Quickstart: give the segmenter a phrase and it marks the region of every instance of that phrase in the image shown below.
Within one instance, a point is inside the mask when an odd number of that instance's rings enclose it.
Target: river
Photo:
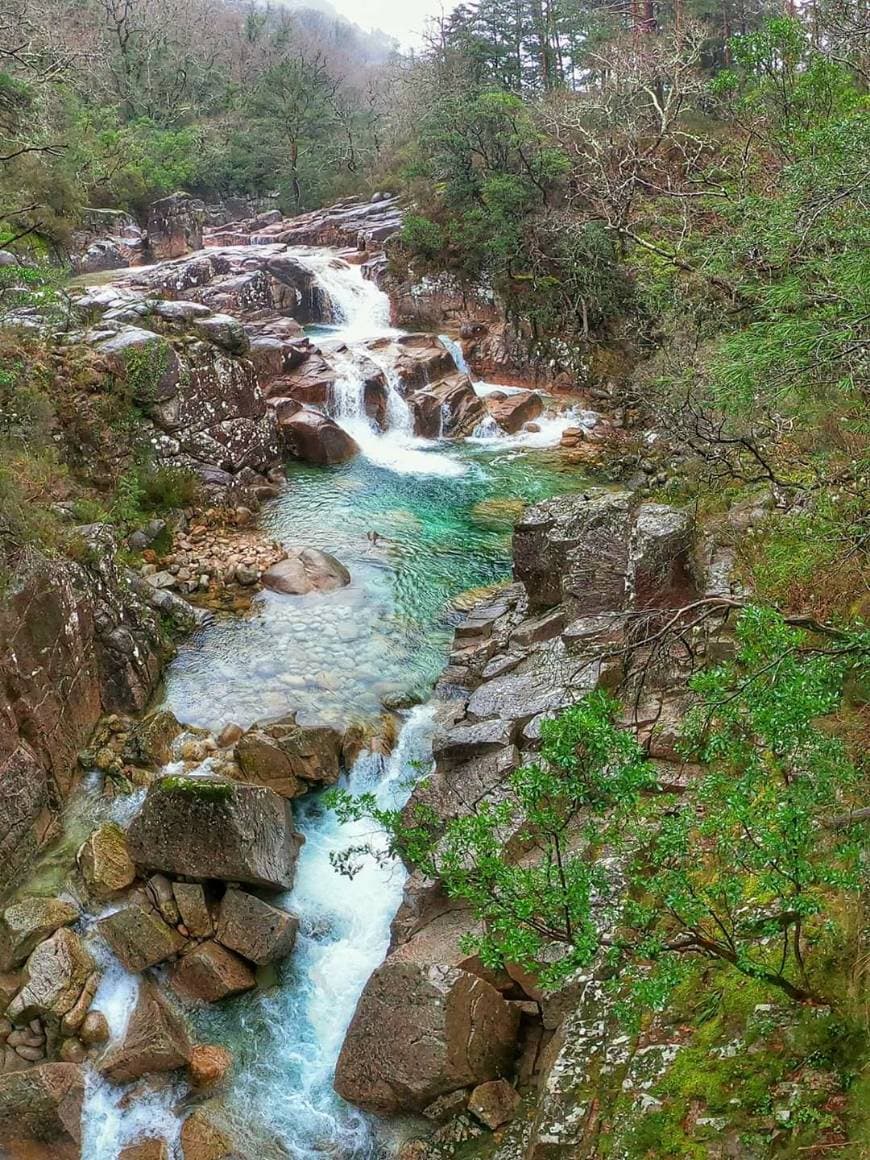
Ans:
[[[263,592],[249,615],[216,617],[182,646],[166,677],[163,701],[185,723],[217,730],[230,720],[242,725],[296,711],[301,721],[341,724],[378,715],[385,704],[402,707],[400,739],[389,758],[361,757],[345,782],[352,792],[374,791],[382,805],[401,805],[429,756],[434,710],[426,703],[449,650],[454,624],[477,590],[504,581],[510,575],[510,529],[523,503],[578,488],[584,481],[550,449],[576,414],[554,412],[541,418],[539,431],[507,437],[487,423],[463,442],[417,439],[391,367],[383,365],[390,387],[388,431],[375,431],[364,413],[361,365],[371,338],[392,336],[387,296],[327,250],[296,250],[317,278],[328,322],[310,333],[336,353],[342,368],[330,412],[360,444],[361,455],[339,468],[316,468],[288,462],[286,488],[263,513],[262,527],[285,546],[313,546],[331,552],[351,570],[352,585],[335,593],[294,598]],[[315,794],[294,803],[298,828],[306,835],[293,891],[280,902],[299,916],[300,930],[295,952],[268,984],[243,997],[190,1013],[198,1038],[227,1045],[236,1061],[222,1105],[243,1150],[263,1158],[367,1160],[394,1154],[395,1125],[382,1124],[343,1103],[332,1090],[332,1075],[344,1034],[365,981],[387,952],[390,922],[400,902],[405,871],[368,860],[352,881],[336,873],[329,855],[373,834],[351,824],[340,825]],[[180,1085],[123,1091],[90,1074],[86,1099],[83,1153],[89,1160],[115,1160],[122,1146],[147,1136],[162,1136],[176,1149],[186,1089]],[[94,1005],[106,1014],[114,1037],[122,1032],[139,984],[106,954],[104,978]],[[112,805],[116,816],[129,815],[136,801]],[[443,340],[462,367],[461,352],[448,338]],[[494,386],[480,383],[475,388],[482,395]]]

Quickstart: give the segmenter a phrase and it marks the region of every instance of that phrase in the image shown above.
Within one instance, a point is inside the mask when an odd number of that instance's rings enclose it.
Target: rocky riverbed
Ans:
[[[432,773],[414,796],[447,818],[472,808],[536,750],[541,722],[588,690],[617,680],[627,619],[650,601],[677,603],[727,583],[727,557],[698,558],[686,515],[592,483],[577,468],[620,460],[628,415],[593,411],[581,395],[477,381],[455,341],[394,328],[387,296],[361,270],[401,219],[389,197],[288,224],[269,214],[202,235],[196,206],[162,206],[148,232],[150,255],[163,260],[75,290],[78,323],[60,341],[88,353],[97,374],[134,402],[145,418],[157,463],[197,474],[207,502],[129,534],[121,563],[107,528],[90,527],[83,562],[33,576],[0,621],[4,641],[0,747],[9,893],[0,910],[0,1139],[10,1157],[163,1158],[436,1156],[491,1131],[530,1160],[572,1149],[587,1129],[575,1088],[611,1048],[608,1028],[576,1038],[575,1021],[601,1023],[594,976],[550,996],[521,972],[490,972],[457,949],[468,917],[386,854],[385,838],[334,818],[320,792],[337,783],[399,809],[424,769]],[[672,721],[680,714],[681,669],[669,666],[630,721],[662,761],[674,762]],[[336,869],[335,855],[374,842],[351,882]],[[158,692],[168,622],[182,642]],[[641,1041],[619,1051],[629,1065],[647,1048]]]

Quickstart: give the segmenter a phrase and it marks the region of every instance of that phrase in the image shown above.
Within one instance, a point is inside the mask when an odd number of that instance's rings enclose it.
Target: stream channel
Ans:
[[[523,504],[582,487],[582,476],[564,464],[555,449],[563,428],[579,420],[576,411],[548,411],[539,421],[539,430],[508,437],[487,423],[461,443],[414,438],[408,409],[389,366],[383,366],[390,386],[387,431],[375,431],[364,413],[362,376],[355,365],[365,341],[401,333],[390,328],[388,298],[353,267],[324,250],[293,251],[314,271],[331,322],[309,332],[337,354],[342,372],[333,394],[330,412],[360,444],[361,454],[342,467],[320,468],[288,462],[286,487],[261,515],[264,532],[287,546],[311,546],[333,553],[351,571],[351,586],[330,594],[289,597],[263,591],[246,617],[215,617],[184,644],[167,672],[162,702],[187,724],[218,730],[230,720],[242,726],[297,711],[299,721],[338,724],[379,715],[386,703],[416,705],[400,712],[402,729],[390,758],[361,757],[344,782],[353,793],[374,791],[381,805],[401,804],[429,758],[434,713],[427,701],[449,650],[454,626],[476,591],[509,579],[511,527]],[[299,915],[297,947],[270,985],[215,1006],[190,1011],[198,1040],[226,1045],[234,1055],[232,1079],[221,1099],[242,1153],[264,1158],[367,1160],[394,1155],[397,1130],[343,1103],[331,1087],[341,1042],[363,986],[388,949],[390,923],[401,899],[404,869],[368,862],[351,881],[333,869],[329,854],[372,834],[370,827],[339,823],[315,793],[294,802],[297,826],[305,836],[294,889],[278,903]],[[176,1153],[187,1088],[181,1083],[123,1090],[91,1073],[88,1080],[82,1153],[89,1160],[116,1160],[122,1147],[144,1137],[162,1136]],[[94,1005],[106,1014],[113,1037],[122,1033],[140,985],[92,938],[105,970]],[[91,778],[77,804],[79,826],[108,815],[124,823],[137,810],[143,791],[108,804]],[[466,369],[457,345],[443,339],[461,369]],[[494,387],[477,383],[480,395]]]

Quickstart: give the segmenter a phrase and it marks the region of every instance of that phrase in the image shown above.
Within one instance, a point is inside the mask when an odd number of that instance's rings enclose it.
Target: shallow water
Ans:
[[[342,721],[352,714],[376,714],[384,699],[425,698],[442,667],[456,620],[450,601],[466,591],[510,578],[510,527],[522,504],[583,486],[582,478],[545,453],[464,444],[431,453],[446,454],[462,471],[455,475],[400,473],[362,456],[335,470],[289,465],[287,487],[262,518],[267,533],[287,546],[312,546],[332,553],[351,570],[352,585],[333,594],[290,597],[264,592],[248,619],[225,618],[204,629],[182,647],[166,681],[166,702],[181,720],[213,729],[233,720],[245,727],[257,719],[299,710],[300,720]]]

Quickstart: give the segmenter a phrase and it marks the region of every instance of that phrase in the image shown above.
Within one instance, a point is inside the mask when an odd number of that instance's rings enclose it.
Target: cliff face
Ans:
[[[114,547],[105,529],[91,528],[85,540],[86,566],[67,560],[37,559],[5,600],[0,615],[0,889],[20,877],[42,845],[54,834],[55,822],[76,781],[76,757],[103,712],[143,710],[159,676],[162,648],[158,618],[133,591],[112,558]]]

